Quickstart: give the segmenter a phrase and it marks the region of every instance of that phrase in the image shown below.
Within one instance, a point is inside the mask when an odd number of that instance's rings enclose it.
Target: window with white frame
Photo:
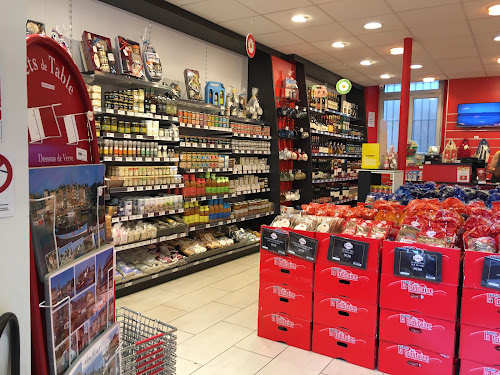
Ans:
[[[432,82],[412,82],[410,85],[410,102],[408,128],[408,140],[414,140],[418,146],[418,152],[423,153],[427,153],[430,146],[436,146],[440,145],[441,133],[442,106],[443,88],[443,82],[437,81]],[[385,85],[380,94],[380,111],[383,115],[378,117],[385,120],[387,124],[387,147],[393,145],[397,151],[398,145],[400,101],[401,84]]]

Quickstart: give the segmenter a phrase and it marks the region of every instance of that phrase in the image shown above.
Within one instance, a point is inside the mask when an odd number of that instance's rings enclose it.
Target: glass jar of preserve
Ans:
[[[125,125],[124,121],[120,121],[118,122],[117,131],[119,133],[125,133]]]
[[[125,130],[124,132],[127,134],[130,134],[131,132],[131,123],[129,122],[125,122],[124,126]]]
[[[140,134],[141,131],[140,124],[139,122],[132,122],[131,129],[131,133],[134,134]]]
[[[118,122],[116,117],[112,117],[111,120],[111,124],[110,131],[113,132],[117,132],[118,130]]]
[[[111,118],[108,116],[104,116],[101,121],[101,128],[103,132],[107,132],[111,131]]]

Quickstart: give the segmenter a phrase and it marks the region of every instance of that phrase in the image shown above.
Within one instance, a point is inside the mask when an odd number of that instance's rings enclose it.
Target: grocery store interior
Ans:
[[[65,375],[254,375],[279,374],[296,375],[500,375],[500,15],[500,0],[15,0],[0,4],[0,257],[0,374]]]

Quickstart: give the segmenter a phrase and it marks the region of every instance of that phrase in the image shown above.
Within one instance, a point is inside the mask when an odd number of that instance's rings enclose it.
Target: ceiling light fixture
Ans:
[[[411,65],[410,68],[413,69],[418,69],[422,68],[422,65],[418,64],[413,64],[415,65]]]
[[[497,60],[497,64],[498,62],[500,65],[500,58],[498,58]]]
[[[433,82],[435,81],[435,77],[424,77],[423,80],[423,82]]]
[[[500,4],[496,4],[498,5],[494,5],[488,8],[488,14],[494,16],[499,16],[500,14]]]
[[[346,47],[349,43],[343,42],[334,42],[333,44],[332,42],[332,47],[337,48],[342,48]]]
[[[498,37],[497,35],[494,39],[494,41],[500,41],[500,34]]]
[[[387,74],[384,74],[380,75],[380,78],[384,79],[388,79],[391,78],[391,75]]]
[[[360,62],[361,65],[368,66],[374,64],[374,62],[369,60],[364,60]]]
[[[291,18],[291,19],[293,22],[300,23],[304,23],[310,20],[311,18],[310,16],[306,15],[296,15]]]
[[[390,50],[390,54],[393,55],[400,55],[404,53],[404,48],[402,47],[394,47],[396,48],[391,48]]]
[[[364,28],[367,29],[371,30],[381,28],[382,26],[382,24],[378,22],[369,22],[364,25]]]

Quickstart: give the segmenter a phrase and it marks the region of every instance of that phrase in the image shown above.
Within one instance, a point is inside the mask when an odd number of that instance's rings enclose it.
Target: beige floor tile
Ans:
[[[248,328],[253,330],[257,330],[258,310],[258,302],[256,302],[234,314],[224,319],[224,321],[230,323]]]
[[[207,275],[220,279],[218,280],[224,279],[229,277],[240,273],[252,268],[252,265],[244,264],[233,264],[233,262],[229,262],[213,267],[209,268],[201,272],[201,274]]]
[[[130,296],[126,296],[124,297],[118,298],[116,301],[115,306],[118,310],[118,308],[124,306],[126,307],[127,303],[131,301],[132,299],[132,297]]]
[[[158,320],[164,323],[168,323],[173,320],[184,315],[189,312],[186,311],[161,305],[145,311],[143,314],[149,318]]]
[[[322,374],[327,375],[342,375],[346,374],[353,375],[384,375],[381,372],[374,370],[367,369],[359,366],[354,365],[338,359],[333,359],[331,363],[322,371]]]
[[[175,334],[177,338],[176,341],[177,345],[178,345],[185,341],[194,336],[194,335],[184,331],[178,330],[177,331],[176,329]]]
[[[181,317],[170,322],[171,325],[183,331],[193,334],[197,334],[203,331],[239,311],[239,309],[234,307],[218,303],[213,302],[198,309],[186,314]]]
[[[199,368],[201,367],[201,365],[191,361],[181,358],[177,357],[176,362],[176,370],[175,374],[178,375],[189,375],[191,374]]]
[[[252,267],[252,268],[217,282],[212,284],[212,287],[233,292],[242,288],[254,282],[259,280],[259,273],[254,271],[256,267]]]
[[[208,275],[195,273],[190,275],[173,280],[172,280],[161,285],[157,287],[168,291],[172,291],[176,293],[187,294],[200,289],[209,285],[217,281],[216,279]]]
[[[237,326],[224,322],[220,322],[180,344],[177,348],[177,356],[200,364],[205,364],[227,350],[235,344],[243,339],[253,332],[246,328]]]
[[[168,301],[163,305],[187,311],[192,311],[199,308],[224,296],[230,293],[223,290],[210,287],[206,287],[187,294],[186,294],[181,297]]]
[[[255,253],[250,255],[234,260],[234,261],[230,263],[239,264],[246,264],[254,266],[258,266],[260,262],[260,253]]]
[[[262,368],[271,361],[271,358],[256,354],[239,348],[232,347],[227,350],[193,373],[193,375],[232,375],[236,374],[241,375],[254,375]]]
[[[144,291],[131,295],[131,298],[126,301],[124,306],[134,311],[144,313],[144,312],[160,305],[172,299],[178,298],[182,296],[181,294],[167,291],[158,291],[154,294],[144,294]]]
[[[294,375],[319,375],[325,367],[329,364],[332,359],[309,351],[307,351],[292,347],[288,347],[261,370],[258,373],[258,375],[275,375],[279,374]],[[349,372],[342,375],[351,375]]]
[[[237,347],[243,349],[262,355],[273,358],[280,354],[284,350],[288,347],[288,345],[259,337],[257,335],[256,331],[235,345]]]
[[[259,283],[260,282],[256,281],[234,292],[228,294],[216,300],[217,302],[240,308],[244,308],[257,301],[259,297]]]

